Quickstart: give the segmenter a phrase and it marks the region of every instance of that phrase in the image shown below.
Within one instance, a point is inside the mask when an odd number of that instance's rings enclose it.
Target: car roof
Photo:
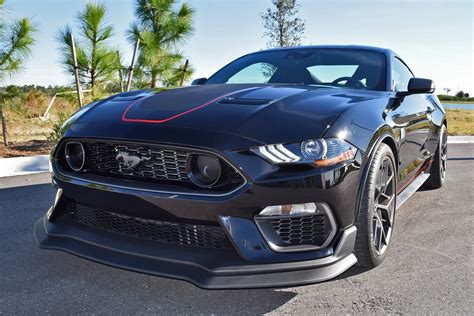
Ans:
[[[389,55],[393,55],[398,56],[395,52],[389,49],[380,47],[360,45],[308,45],[306,46],[295,46],[285,47],[273,48],[260,51],[259,52],[271,51],[280,50],[285,50],[308,49],[322,49],[320,48],[329,49],[354,49],[372,51],[383,53]]]

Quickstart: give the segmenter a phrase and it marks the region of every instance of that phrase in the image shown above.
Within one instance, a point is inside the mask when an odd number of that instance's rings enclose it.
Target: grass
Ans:
[[[7,126],[9,141],[14,142],[22,142],[34,140],[46,140],[50,135],[53,130],[55,123],[65,116],[69,116],[77,110],[77,102],[74,94],[57,97],[55,102],[50,111],[50,115],[48,119],[43,119],[42,116],[46,109],[52,96],[38,90],[34,90],[26,93],[18,93],[13,97],[5,98],[2,102],[3,108],[7,121]],[[87,99],[89,103],[91,100]],[[87,98],[91,97],[86,95]]]
[[[10,142],[17,142],[33,140],[46,140],[50,135],[53,129],[55,121],[57,121],[61,115],[70,115],[74,112],[74,108],[73,107],[52,112],[48,120],[44,120],[39,116],[25,116],[25,113],[20,111],[13,111],[5,110],[5,113],[7,121],[7,129]]]
[[[448,135],[474,135],[474,110],[449,109],[446,109],[448,124]]]
[[[469,104],[474,106],[474,101],[452,101],[446,100],[444,101],[440,101],[443,105],[443,103],[450,104]]]

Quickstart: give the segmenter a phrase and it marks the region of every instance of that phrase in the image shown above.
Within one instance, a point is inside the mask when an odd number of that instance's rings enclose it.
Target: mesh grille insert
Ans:
[[[275,219],[271,220],[271,225],[283,243],[287,245],[302,245],[306,244],[313,245],[322,245],[325,241],[330,232],[330,225],[328,225],[326,215],[313,215],[311,216],[306,216],[283,218]]]
[[[120,144],[95,142],[85,143],[86,159],[86,167],[90,172],[132,177],[135,178],[161,180],[189,181],[185,168],[188,155],[187,151],[178,150],[155,146],[149,146],[129,144]],[[128,169],[123,167],[117,158],[121,151],[133,154],[142,159],[140,164],[135,169]]]
[[[233,248],[223,229],[219,226],[203,225],[199,225],[187,223],[169,222],[128,216],[103,210],[92,208],[81,204],[73,203],[72,210],[70,217],[77,222],[92,227],[119,234],[143,239],[185,246],[190,246],[206,248],[222,248],[220,249]]]

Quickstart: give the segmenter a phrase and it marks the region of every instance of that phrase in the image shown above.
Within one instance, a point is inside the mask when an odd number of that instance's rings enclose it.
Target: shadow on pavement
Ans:
[[[271,312],[286,304],[298,294],[288,289],[253,289],[231,290],[205,290],[197,287],[187,282],[142,274],[110,267],[68,254],[60,252],[47,250],[37,250],[31,257],[31,265],[37,264],[42,267],[36,272],[39,279],[47,279],[49,283],[62,290],[57,292],[58,298],[46,298],[49,304],[59,311],[59,307],[55,308],[56,300],[68,301],[61,311],[77,312],[77,307],[87,305],[90,312],[128,314],[132,313],[185,314],[263,314]]]

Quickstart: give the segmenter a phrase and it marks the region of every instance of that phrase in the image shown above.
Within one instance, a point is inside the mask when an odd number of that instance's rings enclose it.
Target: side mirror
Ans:
[[[402,96],[406,95],[415,94],[429,93],[433,93],[435,90],[435,85],[433,81],[429,79],[419,78],[412,78],[409,80],[408,87],[408,91],[400,92],[396,94]]]
[[[192,85],[202,85],[206,83],[207,82],[207,78],[200,78],[193,80],[191,84]]]

